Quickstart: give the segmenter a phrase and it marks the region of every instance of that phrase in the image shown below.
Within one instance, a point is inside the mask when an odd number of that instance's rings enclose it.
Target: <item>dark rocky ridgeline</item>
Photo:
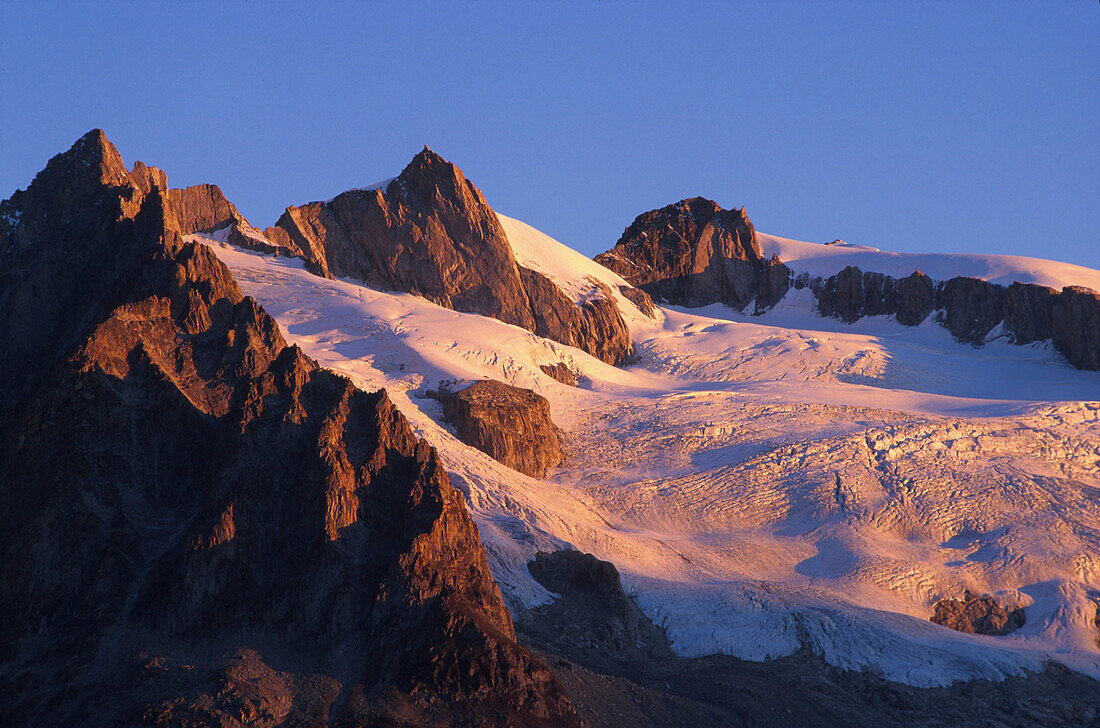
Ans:
[[[831,666],[805,648],[789,656],[760,662],[743,661],[723,654],[690,659],[675,655],[663,630],[648,620],[623,589],[615,566],[574,550],[539,555],[527,565],[532,576],[557,596],[552,603],[517,613],[516,623],[521,642],[542,653],[573,701],[576,710],[591,728],[728,728],[737,726],[850,727],[1003,726],[1010,727],[1095,725],[1100,718],[1099,682],[1050,664],[1044,672],[1006,678],[999,682],[976,680],[941,688],[921,689],[885,680],[869,672],[852,672]]]
[[[384,189],[347,191],[329,202],[318,202],[287,208],[274,227],[264,231],[269,240],[304,258],[310,270],[322,276],[354,277],[378,288],[411,292],[454,310],[490,316],[575,347],[616,365],[628,359],[633,352],[628,330],[609,290],[580,306],[571,300],[545,275],[519,266],[501,224],[478,188],[468,181],[457,167],[426,148]]]
[[[137,160],[130,173],[132,181],[146,194],[159,189],[166,199],[181,234],[188,235],[195,233],[208,234],[229,227],[225,240],[232,245],[268,254],[298,254],[297,250],[281,249],[262,238],[262,234],[253,228],[216,184],[203,184],[182,188],[168,188],[166,172],[156,167],[151,167]]]
[[[545,665],[515,643],[512,621],[493,580],[474,525],[431,448],[417,437],[383,392],[364,393],[285,344],[273,319],[240,291],[228,270],[202,244],[184,244],[169,196],[144,173],[130,174],[103,133],[95,130],[49,162],[30,187],[0,204],[0,489],[0,693],[5,725],[207,725],[312,726],[419,725],[569,725],[575,723],[571,706]]]
[[[936,602],[930,621],[945,627],[962,632],[987,635],[1003,635],[1011,633],[1024,625],[1026,617],[1022,608],[1008,610],[1002,607],[989,595],[979,596],[967,590],[962,600],[952,599],[943,599]]]
[[[761,254],[754,227],[742,210],[725,210],[713,201],[696,197],[639,215],[624,232],[613,249],[597,256],[595,260],[654,298],[678,305],[692,307],[720,303],[742,310],[755,301],[754,312],[761,312],[774,305],[786,293],[790,276],[788,269],[776,258],[765,260]]]
[[[936,282],[918,270],[903,279],[850,266],[828,278],[795,275],[776,257],[764,260],[753,227],[743,210],[725,210],[711,200],[693,198],[639,215],[611,250],[596,256],[595,260],[624,278],[639,290],[675,305],[694,307],[720,302],[742,311],[755,301],[753,313],[760,313],[774,306],[790,288],[811,290],[817,299],[820,314],[852,323],[865,316],[889,315],[908,327],[921,324],[931,314],[959,340],[979,345],[1000,323],[1014,344],[1048,340],[1077,368],[1100,370],[1100,294],[1074,286],[1059,291],[1034,284],[1015,283],[1007,287],[968,277],[958,277]],[[645,301],[634,301],[644,313]]]
[[[879,273],[863,272],[855,267],[848,267],[833,276],[818,283],[814,287],[820,314],[851,323],[864,316],[893,315],[901,322],[912,326],[923,322],[934,308],[935,296],[935,287],[931,279],[918,271],[906,278],[897,279]],[[795,287],[806,287],[806,279],[796,279]]]
[[[800,275],[793,280],[794,289],[810,288],[817,299],[820,314],[851,323],[865,316],[889,315],[908,326],[919,325],[935,311],[937,321],[951,332],[958,341],[981,345],[1000,324],[1012,343],[1023,344],[1048,340],[1078,369],[1100,370],[1100,294],[1082,287],[1066,287],[1061,292],[1048,287],[1017,282],[1007,287],[971,277],[955,277],[945,281],[934,281],[918,271],[905,278],[898,278],[850,266],[825,279]]]
[[[484,452],[508,467],[533,477],[542,478],[548,469],[561,463],[564,459],[557,428],[551,420],[549,404],[545,398],[530,390],[512,386],[495,380],[481,380],[457,391],[442,390],[428,394],[442,402],[445,419],[455,427],[460,440]]]

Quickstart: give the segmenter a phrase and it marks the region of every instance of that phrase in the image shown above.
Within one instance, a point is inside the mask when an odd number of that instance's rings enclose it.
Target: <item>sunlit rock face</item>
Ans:
[[[498,461],[524,474],[539,478],[544,476],[548,468],[559,465],[564,458],[559,440],[557,428],[551,420],[549,402],[542,396],[530,390],[516,387],[493,380],[483,380],[454,392],[444,391],[433,393],[443,404],[444,416],[456,429],[460,439],[486,453]]]
[[[457,167],[425,147],[390,183],[372,190],[350,190],[329,201],[288,207],[275,226],[264,233],[272,242],[303,258],[311,270],[319,275],[356,278],[380,289],[410,292],[453,310],[489,316],[584,350],[614,365],[627,359],[632,351],[629,333],[610,291],[580,305],[571,300],[544,275],[519,265],[500,222],[478,188]]]
[[[0,515],[0,677],[7,721],[14,725],[224,724],[235,720],[260,725],[372,725],[402,718],[405,723],[572,725],[572,710],[545,666],[516,644],[510,615],[492,578],[474,525],[430,445],[418,439],[384,392],[364,393],[286,344],[277,324],[251,299],[243,296],[228,269],[203,244],[183,242],[175,209],[197,209],[173,201],[160,174],[143,167],[130,174],[103,133],[95,130],[50,163],[29,188],[0,204],[0,321],[0,372],[3,511]],[[197,211],[187,226],[222,223],[217,204]]]
[[[743,210],[725,210],[713,201],[697,197],[639,215],[626,230],[612,249],[597,256],[596,260],[651,296],[673,304],[692,307],[720,302],[740,310],[755,302],[755,310],[765,310],[782,298],[788,287],[789,271],[777,260],[767,260],[762,256],[754,228]]]

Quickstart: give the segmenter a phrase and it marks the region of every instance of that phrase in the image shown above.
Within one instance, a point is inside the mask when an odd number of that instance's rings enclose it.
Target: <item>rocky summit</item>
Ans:
[[[674,304],[693,307],[721,302],[741,311],[755,302],[755,310],[766,310],[782,297],[786,291],[789,274],[779,260],[764,260],[756,238],[755,229],[743,210],[726,210],[713,201],[696,197],[639,215],[628,227],[612,249],[594,258],[652,297]]]
[[[351,277],[383,289],[410,292],[453,310],[489,316],[586,351],[612,364],[622,363],[633,352],[628,330],[609,290],[578,305],[543,274],[519,265],[499,220],[479,189],[463,175],[460,169],[425,147],[393,181],[371,190],[350,190],[329,201],[288,207],[275,226],[264,231],[267,239],[305,260],[311,271],[324,276]]]
[[[0,539],[0,684],[6,725],[347,725],[573,725],[575,713],[546,665],[516,643],[512,620],[492,577],[474,524],[430,445],[418,438],[384,392],[364,392],[286,344],[275,321],[240,291],[232,275],[204,244],[183,241],[175,209],[196,210],[166,194],[162,177],[131,175],[101,131],[91,132],[50,162],[27,189],[4,202],[0,244],[0,321],[0,391],[3,395]]]

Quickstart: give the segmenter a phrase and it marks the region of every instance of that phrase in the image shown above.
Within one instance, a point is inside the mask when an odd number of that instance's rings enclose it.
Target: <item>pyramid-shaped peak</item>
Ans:
[[[35,179],[36,184],[41,179],[55,179],[66,178],[73,182],[85,182],[103,184],[111,186],[124,186],[131,183],[131,178],[116,147],[111,143],[102,129],[96,128],[83,135],[67,151],[52,158],[44,169]]]
[[[466,179],[461,169],[426,146],[416,154],[397,178],[398,188],[404,194],[423,201],[437,197],[458,201],[460,198],[465,205],[486,205],[484,197],[476,187]]]
[[[425,145],[421,151],[416,154],[406,167],[406,171],[411,168],[441,166],[442,167],[450,167],[457,170],[457,167],[448,161]]]

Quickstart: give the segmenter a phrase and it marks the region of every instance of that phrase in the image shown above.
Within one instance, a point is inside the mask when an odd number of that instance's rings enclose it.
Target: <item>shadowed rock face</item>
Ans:
[[[731,726],[858,726],[862,728],[948,726],[1092,726],[1099,715],[1096,699],[1098,682],[1054,664],[1042,671],[995,682],[978,680],[925,690],[890,682],[867,672],[852,672],[831,666],[805,648],[785,657],[754,662],[721,655],[693,658],[678,657],[670,648],[664,631],[649,621],[622,589],[618,572],[612,564],[573,550],[539,554],[527,566],[532,576],[555,595],[551,603],[517,613],[517,626],[522,642],[543,652],[586,723],[594,728],[727,728]]]
[[[622,295],[630,301],[646,316],[652,319],[655,319],[655,307],[650,295],[641,289],[630,286],[619,285],[619,289]]]
[[[903,324],[913,326],[922,323],[933,310],[935,289],[932,281],[918,270],[904,279],[897,279],[880,273],[864,272],[852,265],[815,286],[819,312],[823,315],[841,319],[849,324],[865,316],[892,315]]]
[[[919,271],[900,279],[851,266],[828,278],[810,278],[804,274],[795,278],[792,285],[797,289],[808,288],[815,294],[820,314],[852,323],[865,316],[890,315],[906,326],[920,325],[935,309],[937,322],[946,328],[960,341],[978,345],[983,344],[997,326],[1003,324],[1003,334],[1013,343],[1021,345],[1048,339],[1076,368],[1100,370],[1100,295],[1086,288],[1068,287],[1059,292],[1044,286],[1016,282],[1007,287],[974,278],[956,277],[943,282],[933,281]]]
[[[505,465],[530,476],[540,478],[544,476],[548,468],[560,464],[563,459],[557,428],[550,419],[549,403],[545,398],[530,390],[511,386],[495,380],[482,380],[456,392],[444,391],[432,394],[443,403],[445,419],[454,426],[460,439],[484,452]]]
[[[930,620],[935,623],[962,632],[989,635],[1004,635],[1019,629],[1025,622],[1024,609],[1007,610],[999,606],[991,596],[978,596],[966,590],[963,600],[948,599],[940,600],[935,604],[934,613]]]
[[[1062,352],[1073,365],[1079,368],[1094,370],[1100,369],[1100,293],[1081,287],[1065,287],[1053,305],[1052,337],[1055,348]]]
[[[725,210],[712,201],[702,198],[692,198],[638,216],[625,231],[613,249],[597,256],[596,260],[654,298],[663,299],[675,305],[694,307],[720,302],[740,310],[755,301],[757,312],[773,306],[786,293],[789,271],[776,259],[767,262],[762,256],[754,228],[743,210]]]
[[[0,327],[0,490],[6,502],[0,518],[0,689],[9,725],[229,724],[240,720],[256,725],[546,725],[573,724],[572,710],[546,667],[515,643],[512,622],[488,566],[474,525],[431,448],[417,437],[383,392],[364,393],[285,344],[274,321],[238,288],[229,271],[203,245],[183,243],[172,204],[149,168],[131,176],[102,132],[95,131],[49,163],[31,186],[0,204],[0,319],[13,325]]]
[[[478,188],[468,181],[457,167],[426,148],[384,189],[347,191],[329,202],[315,202],[287,209],[273,228],[265,230],[267,238],[304,258],[310,270],[319,275],[358,278],[377,288],[410,292],[454,310],[490,316],[584,350],[610,363],[619,364],[633,353],[629,333],[609,292],[579,307],[545,276],[519,266],[501,224]]]
[[[1057,290],[1043,286],[1015,282],[1006,289],[1004,320],[1006,330],[1012,333],[1016,344],[1024,344],[1051,339],[1053,335],[1054,305],[1059,295]]]
[[[1004,320],[1005,304],[1005,288],[976,278],[964,277],[954,277],[945,282],[940,295],[942,314],[939,320],[952,334],[957,340],[977,344],[982,343],[995,326]]]

